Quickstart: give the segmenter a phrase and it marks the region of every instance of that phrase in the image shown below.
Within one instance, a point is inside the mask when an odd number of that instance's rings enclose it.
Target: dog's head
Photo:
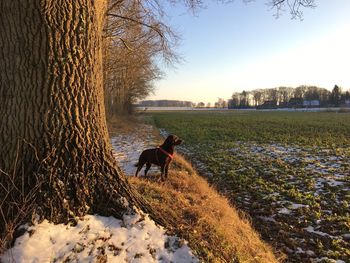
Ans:
[[[182,140],[177,136],[175,135],[169,135],[164,142],[164,145],[171,146],[173,146],[181,144],[184,141]]]

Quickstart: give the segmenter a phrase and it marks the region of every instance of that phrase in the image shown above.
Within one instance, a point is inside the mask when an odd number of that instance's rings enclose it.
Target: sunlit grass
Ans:
[[[350,145],[350,114],[329,112],[243,112],[223,111],[221,112],[162,112],[153,114],[155,123],[159,127],[166,127],[169,132],[174,133],[187,138],[189,144],[196,144],[204,141],[209,142],[217,142],[218,140],[226,143],[232,141],[254,141],[258,142],[299,143],[310,145],[342,145],[340,146]]]
[[[191,165],[178,155],[176,158],[168,180],[161,184],[156,180],[131,177],[130,181],[136,188],[149,202],[156,210],[169,219],[171,223],[168,227],[170,231],[185,238],[189,243],[189,245],[200,257],[205,262],[277,262],[271,248],[262,242],[259,236],[252,228],[249,221],[243,214],[239,214],[229,203],[226,198],[222,197],[213,189],[208,184],[205,180],[196,174]]]

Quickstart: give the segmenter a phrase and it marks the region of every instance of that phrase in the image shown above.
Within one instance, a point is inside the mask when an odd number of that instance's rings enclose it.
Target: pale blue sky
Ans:
[[[259,0],[245,5],[241,0],[237,0],[230,4],[218,4],[213,1],[208,1],[206,9],[200,11],[194,16],[190,13],[184,11],[183,7],[173,7],[170,13],[171,17],[170,22],[182,36],[182,45],[177,49],[186,61],[178,65],[176,69],[172,68],[165,69],[167,76],[162,80],[157,82],[155,95],[147,99],[172,99],[209,102],[214,102],[219,97],[227,99],[236,91],[249,90],[259,88],[271,88],[281,86],[316,85],[330,90],[336,83],[345,89],[350,89],[350,0],[318,0],[316,9],[304,9],[304,20],[292,20],[287,10],[278,20],[273,16],[275,11],[268,8],[265,0]]]

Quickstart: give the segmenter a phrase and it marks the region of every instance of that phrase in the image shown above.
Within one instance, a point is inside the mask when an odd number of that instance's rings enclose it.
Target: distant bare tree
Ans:
[[[278,101],[283,104],[288,103],[288,102],[293,95],[293,91],[294,89],[290,87],[279,87],[278,90]]]
[[[253,90],[252,93],[254,101],[255,107],[261,104],[262,104],[262,98],[263,92],[262,94],[261,90]]]
[[[344,100],[347,100],[345,101],[350,100],[350,92],[348,91],[346,91],[344,95]]]
[[[302,86],[298,86],[295,90],[294,93],[294,97],[297,98],[304,98],[305,93],[307,88],[305,85],[300,85]]]
[[[324,88],[320,88],[319,90],[319,94],[320,104],[323,106],[327,106],[329,104],[331,92],[328,90]]]
[[[341,102],[341,88],[337,85],[335,85],[331,93],[331,98],[330,96],[331,103],[335,106],[339,106]]]
[[[315,86],[308,86],[306,89],[306,91],[304,97],[305,100],[318,100],[320,99],[319,88]]]
[[[229,102],[229,107],[232,108],[237,108],[239,106],[240,102],[240,94],[238,92],[234,92],[236,93],[233,93]]]
[[[227,103],[226,100],[225,100],[222,98],[218,98],[218,100],[219,101],[215,102],[215,107],[218,108],[223,108],[227,107]]]
[[[272,101],[276,101],[277,103],[278,99],[278,89],[276,88],[271,88],[273,89],[268,89],[268,100]]]

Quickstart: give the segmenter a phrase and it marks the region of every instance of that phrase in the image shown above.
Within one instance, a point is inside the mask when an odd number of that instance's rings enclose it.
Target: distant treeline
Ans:
[[[189,101],[170,100],[143,100],[145,101],[141,101],[137,106],[146,107],[191,107],[194,105],[193,102]]]
[[[315,86],[309,86],[303,85],[295,88],[289,87],[282,87],[267,89],[258,89],[250,91],[235,92],[229,100],[228,103],[228,108],[266,108],[289,107],[337,107],[350,104],[350,95],[349,91],[343,92],[341,88],[337,85],[330,91],[326,89]]]

